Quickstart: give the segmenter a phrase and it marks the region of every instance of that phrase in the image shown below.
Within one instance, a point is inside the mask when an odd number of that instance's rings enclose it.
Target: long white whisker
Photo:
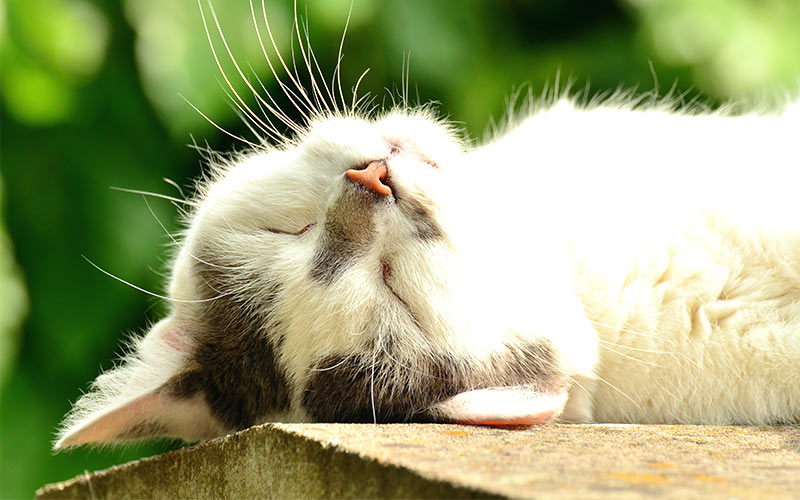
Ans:
[[[336,364],[332,366],[324,368],[309,368],[309,371],[319,372],[328,371],[336,368],[348,361],[348,358],[344,358],[343,360]]]
[[[192,258],[198,262],[202,263],[215,268],[233,270],[242,268],[239,266],[225,266],[212,263],[204,260],[194,255],[186,250],[184,245],[175,238],[160,220],[145,197],[142,198],[148,210],[153,217],[162,229],[168,236],[175,245]]]
[[[222,132],[230,137],[246,144],[254,148],[260,148],[263,147],[259,145],[241,137],[230,132],[225,129],[212,120],[195,106],[187,99],[183,95],[179,94],[179,98],[180,97],[199,114],[205,119],[213,126]]]
[[[149,196],[159,198],[178,203],[195,207],[199,205],[194,202],[170,196],[157,193],[140,190],[124,188],[113,186],[108,187],[113,190],[134,194]]]
[[[157,298],[171,302],[184,303],[201,303],[213,301],[230,294],[221,294],[221,295],[205,299],[188,300],[186,299],[176,299],[154,293],[131,283],[121,278],[116,276],[100,267],[89,259],[84,255],[81,256],[91,265],[104,274],[136,290]]]
[[[403,104],[405,109],[409,109],[409,90],[410,68],[410,59],[411,55],[409,51],[403,61],[402,79],[401,77],[402,83],[402,91],[401,89]]]
[[[268,97],[275,107],[275,109],[271,108],[267,110],[282,122],[286,126],[296,133],[302,132],[302,128],[297,125],[291,118],[287,117],[281,110],[280,114],[276,114],[274,110],[279,109],[278,105],[273,97],[261,79],[260,79],[256,73],[255,77],[266,96]],[[307,117],[303,113],[303,109],[297,108],[296,104],[293,101],[292,103],[298,110],[303,118],[307,121]],[[281,134],[281,142],[288,142],[289,138],[285,134]],[[282,82],[278,82],[282,88],[286,86]],[[263,113],[264,108],[261,108]]]
[[[366,68],[362,73],[358,79],[353,89],[352,106],[354,112],[357,108],[357,102],[359,101],[357,98],[358,89],[361,83],[361,82],[368,72],[369,72],[370,68]]]
[[[329,112],[334,111],[339,112],[337,102],[328,86],[323,72],[320,67],[311,45],[309,33],[308,24],[306,23],[304,29],[306,40],[306,44],[309,56],[309,58],[314,65],[320,77],[320,80],[330,102],[333,107],[333,111],[325,100],[325,95],[321,96],[326,108]]]
[[[186,197],[181,187],[181,186],[171,179],[165,177],[161,179],[167,183],[174,187],[182,198],[185,199]]]
[[[370,383],[370,393],[371,405],[373,417],[373,423],[377,425],[376,407],[374,390],[376,358],[379,345],[376,345],[373,350],[373,354],[371,370]],[[378,341],[377,339],[378,344],[381,344],[381,339],[379,335]]]
[[[205,15],[205,12],[202,6],[201,0],[197,0],[204,28],[212,55],[219,70],[223,78],[235,96],[241,101],[243,101],[236,91],[229,79],[222,66],[212,39]],[[209,7],[212,11],[212,15],[214,13],[212,3],[208,0]],[[217,23],[218,30],[221,34],[221,29]]]
[[[275,139],[276,133],[266,129],[254,122],[252,118],[232,97],[223,87],[223,91],[229,99],[229,105],[240,120],[257,140],[260,143],[266,143],[265,139],[262,135],[263,132],[269,137]],[[269,122],[269,117],[265,117]]]
[[[222,30],[217,16],[212,4],[209,3],[209,7],[218,32],[221,40],[228,54],[230,60],[243,81],[253,94],[256,99],[260,101],[270,109],[270,106],[255,89],[247,77],[245,76],[231,50]],[[232,92],[254,120],[266,129],[274,131],[274,133],[280,135],[279,132],[259,118],[257,114],[253,112],[243,99],[239,95],[229,81],[220,65],[212,44],[210,43],[213,52],[224,78]],[[203,18],[204,26],[206,23],[204,14],[201,7],[201,14]],[[207,33],[209,27],[205,26]],[[210,33],[208,36],[210,41]]]
[[[306,49],[303,44],[303,38],[300,30],[299,17],[297,11],[297,0],[294,0],[294,26],[300,52],[306,67],[307,72],[309,76],[312,89],[312,95],[316,101],[318,110],[321,112],[323,111],[323,105],[328,112],[331,112],[317,83]]]
[[[331,81],[331,87],[335,89],[334,81],[338,83],[339,95],[341,102],[343,112],[347,115],[347,106],[344,98],[341,77],[341,65],[343,54],[343,47],[351,18],[353,6],[353,0],[351,0],[350,6],[340,42],[337,57],[337,63]]]
[[[264,45],[263,41],[256,17],[253,0],[249,0],[251,11],[251,15],[258,40],[263,54],[269,68],[278,85],[294,107],[307,122],[308,116],[301,105],[307,108],[306,103],[301,100],[288,86],[283,83],[273,65]],[[275,108],[270,108],[270,112],[295,131],[297,129],[297,125],[280,107],[261,81],[256,74],[256,77],[267,95]],[[262,0],[262,8],[264,11],[264,18],[268,30],[271,29],[267,20],[265,7]],[[282,59],[274,42],[273,46],[279,59]]]
[[[269,39],[284,70],[294,84],[300,94],[306,101],[300,101],[309,113],[313,115],[317,113],[315,106],[309,97],[305,89],[299,82],[292,73],[288,67],[279,50],[275,41],[267,16],[265,4],[265,0],[262,0],[262,11]],[[282,87],[287,96],[308,122],[309,118],[302,110],[298,104],[287,92],[289,89],[281,83]],[[277,75],[273,68],[273,73],[278,81]],[[271,69],[272,65],[267,57]]]
[[[268,99],[272,102],[272,106],[266,108],[262,105],[261,100],[256,100],[260,110],[267,120],[274,128],[277,132],[277,127],[268,116],[271,114],[276,117],[283,125],[296,132],[301,129],[298,125],[281,110],[273,97],[261,79],[252,67],[248,64],[255,79]],[[288,137],[284,134],[280,133],[278,139],[282,142],[288,141]]]

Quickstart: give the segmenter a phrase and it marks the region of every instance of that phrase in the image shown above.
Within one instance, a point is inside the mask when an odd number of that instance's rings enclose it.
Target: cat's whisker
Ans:
[[[249,0],[251,15],[259,44],[268,66],[276,82],[290,102],[300,114],[307,123],[309,118],[306,112],[310,111],[305,104],[280,78],[266,50],[256,17],[253,0]],[[271,111],[277,118],[288,125],[294,130],[296,125],[284,111],[280,107],[269,93],[259,79],[259,82],[274,106]],[[269,32],[270,28],[267,18],[264,2],[262,0],[262,8],[267,29]],[[284,62],[273,39],[272,45],[279,59]],[[270,38],[272,41],[272,36],[270,31]]]
[[[194,207],[199,206],[196,202],[165,195],[158,193],[140,190],[124,188],[113,186],[108,187],[113,190],[123,192],[153,197],[167,200],[173,202]]]
[[[297,134],[298,132],[296,123],[285,115],[281,110],[279,115],[275,113],[273,108],[269,108],[267,111],[275,116],[286,126]],[[257,82],[258,82],[264,93],[273,103],[276,108],[278,106],[275,100],[261,79],[260,79],[256,73],[255,78]],[[291,138],[286,134],[280,134],[280,138],[279,140],[281,144],[287,144],[291,142]],[[266,116],[268,114],[260,104],[259,106]],[[301,110],[299,110],[303,119],[307,119]],[[285,85],[281,82],[277,82],[282,86]]]
[[[306,48],[303,43],[303,37],[300,29],[299,16],[297,10],[297,0],[293,0],[294,18],[294,27],[299,49],[309,77],[312,90],[312,95],[317,104],[317,108],[321,114],[324,111],[331,113],[324,95],[318,85]]]
[[[224,162],[224,158],[217,152],[212,149],[207,140],[205,140],[205,146],[203,147],[198,145],[196,140],[193,134],[190,134],[191,143],[187,144],[188,147],[200,153],[202,160],[208,164],[216,164]],[[202,191],[202,186],[198,185],[198,189]]]
[[[371,370],[370,379],[370,397],[373,419],[373,423],[377,425],[377,418],[375,396],[375,390],[374,386],[375,382],[375,369],[377,361],[377,352],[382,342],[382,338],[379,333],[376,345],[373,349]]]
[[[409,51],[406,56],[404,67],[404,78],[402,79],[403,83],[403,100],[405,109],[410,109],[409,98],[409,92],[410,88],[409,84],[410,80],[410,62],[411,54]]]
[[[225,91],[226,94],[239,111],[237,114],[240,118],[262,144],[265,143],[260,133],[256,132],[251,125],[251,123],[256,126],[263,132],[275,139],[279,141],[282,136],[271,121],[266,113],[263,114],[269,123],[266,123],[257,116],[247,105],[235,89],[225,73],[221,65],[213,45],[201,6],[201,15],[203,15],[204,25],[212,52],[220,72],[235,98]],[[262,99],[252,86],[249,81],[243,74],[237,63],[230,52],[228,45],[212,7],[212,11],[220,36],[227,51],[234,65],[244,81],[251,91],[260,107]],[[281,114],[277,110],[270,108],[273,115],[280,118]],[[247,141],[251,146],[253,142]]]
[[[652,339],[667,346],[675,346],[676,340],[661,337],[654,333],[652,334],[628,329],[621,327],[617,327],[599,322],[587,316],[588,320],[593,324],[620,332]],[[699,366],[697,362],[692,360],[689,356],[681,353],[679,349],[673,349],[669,351],[660,351],[653,350],[652,353],[668,355],[672,357],[677,357],[695,366]],[[618,344],[602,339],[597,339],[602,343],[604,342],[610,345],[615,345],[627,349],[636,350],[642,352],[651,352],[645,349],[637,348],[623,344]]]
[[[287,118],[267,89],[252,66],[248,62],[248,67],[252,76],[258,83],[261,89],[269,100],[271,101],[272,105],[266,103],[260,93],[255,90],[251,90],[255,98],[255,101],[263,117],[269,125],[271,129],[265,130],[276,142],[281,142],[286,139],[285,135],[279,131],[278,127],[269,116],[272,116],[278,119],[280,123],[297,132],[297,129],[293,128],[296,124],[291,120]],[[240,112],[245,113],[241,106],[235,103]],[[254,126],[259,126],[255,122]],[[263,130],[260,126],[258,127]]]
[[[398,108],[397,103],[395,99],[395,94],[396,92],[392,90],[387,87],[383,87],[386,92],[386,96],[387,94],[390,100],[391,98],[392,106],[390,106],[394,109]],[[398,95],[398,98],[402,99],[402,97]]]
[[[291,64],[294,80],[298,82],[302,81],[297,65],[297,60],[295,52],[295,38],[293,35],[290,41],[290,50]],[[315,118],[322,115],[317,96],[313,91],[309,93],[306,91],[312,109],[311,112],[311,116]]]
[[[255,143],[230,132],[219,125],[211,119],[187,99],[183,95],[179,94],[179,98],[180,97],[199,114],[214,127],[223,133],[232,138],[246,144],[251,147],[255,149],[263,148],[263,146]]]
[[[349,359],[345,357],[340,362],[328,367],[322,368],[309,368],[309,371],[314,372],[323,372],[332,370],[342,365],[349,360]]]
[[[308,123],[310,116],[317,115],[317,110],[304,87],[299,82],[299,81],[289,68],[281,54],[276,43],[268,20],[265,3],[265,0],[262,0],[262,10],[268,36],[275,53],[285,72],[292,82],[299,93],[306,101],[299,101],[310,115],[307,115],[298,104],[291,96],[295,93],[281,83],[281,86],[286,94],[295,106],[298,111],[302,114]],[[265,56],[270,67],[277,80],[280,81],[265,51]]]
[[[231,91],[235,96],[254,121],[258,123],[267,130],[271,130],[280,136],[279,132],[259,118],[250,108],[238,93],[225,74],[212,43],[205,16],[201,5],[201,15],[214,58],[219,68],[222,75]],[[228,54],[229,58],[242,80],[257,99],[269,109],[271,107],[269,103],[262,98],[242,71],[227,42],[215,11],[212,4],[209,4],[210,11],[219,35],[225,49]],[[275,116],[278,116],[276,112]]]
[[[361,109],[358,111],[365,116],[374,116],[379,106],[375,101],[377,97],[373,95],[365,94],[365,96],[362,96],[363,102],[358,103]]]
[[[171,179],[164,177],[162,180],[176,189],[180,195],[182,199],[186,199],[186,197],[180,185]]]
[[[104,274],[136,290],[146,294],[169,302],[182,303],[204,303],[217,300],[229,294],[225,294],[205,299],[178,299],[169,297],[152,292],[129,282],[107,271],[96,264],[84,255],[81,256],[91,265]]]
[[[209,262],[198,257],[188,251],[182,243],[175,238],[160,220],[145,197],[143,195],[143,200],[149,212],[172,242],[183,252],[190,256],[190,257],[196,261],[215,268],[232,270],[241,269],[241,266],[225,266]]]
[[[330,88],[328,86],[324,74],[321,69],[310,42],[310,38],[307,21],[305,22],[304,29],[307,49],[310,61],[313,62],[314,67],[319,75],[321,83],[333,109],[325,102],[325,96],[321,95],[322,99],[325,104],[325,106],[329,113],[335,112],[340,113],[337,102]]]
[[[358,89],[363,79],[366,75],[369,72],[370,68],[366,68],[362,73],[357,80],[355,85],[353,89],[352,100],[352,104],[351,108],[355,114],[358,109],[358,104],[361,99],[357,99]],[[369,95],[368,93],[364,95]]]
[[[244,104],[244,102],[235,89],[224,70],[220,61],[210,33],[204,10],[202,6],[202,0],[197,0],[206,37],[213,57],[221,75],[230,89],[237,98]],[[217,21],[217,27],[224,44],[226,48],[227,48],[221,28]],[[208,0],[208,4],[214,17],[216,22],[216,16],[210,0]]]
[[[337,57],[337,61],[331,81],[331,87],[335,89],[334,83],[338,83],[338,92],[342,107],[342,112],[349,116],[347,105],[345,101],[341,79],[341,66],[343,55],[343,48],[345,40],[352,14],[353,2],[351,2],[340,42]]]
[[[256,101],[262,113],[269,122],[277,129],[275,125],[269,117],[271,115],[278,119],[285,127],[297,133],[297,124],[282,111],[276,101],[254,69],[248,64],[252,74],[266,96],[273,105],[267,108],[263,105],[260,99]],[[289,137],[284,133],[280,133],[277,140],[281,143],[289,142]],[[284,84],[278,80],[279,85]]]
[[[624,327],[616,326],[601,322],[594,318],[602,316],[589,305],[585,303],[587,319],[596,326],[614,331],[651,339],[654,341],[669,347],[675,347],[670,350],[663,353],[682,360],[692,366],[696,368],[700,367],[700,363],[689,356],[683,353],[680,347],[677,347],[677,339],[667,338],[656,333],[652,333],[629,329]],[[646,350],[632,347],[622,344],[617,344],[618,346],[641,351],[646,353]],[[585,299],[592,300],[592,297],[585,295]],[[614,344],[606,340],[598,339],[604,342],[608,342],[612,345]],[[575,290],[580,296],[581,290]],[[603,307],[604,311],[608,307]],[[657,351],[652,352],[657,353]]]
[[[230,59],[241,78],[250,90],[268,123],[264,123],[254,111],[250,109],[231,84],[227,76],[219,63],[214,51],[214,55],[222,75],[231,91],[236,96],[235,100],[228,91],[223,88],[223,90],[236,109],[234,109],[237,115],[259,141],[262,144],[264,140],[259,133],[254,130],[253,126],[270,136],[275,137],[278,133],[267,113],[263,113],[260,94],[254,89],[249,80],[244,74],[232,54],[212,4],[209,0],[209,6],[220,38],[228,54]],[[205,26],[205,18],[201,8],[201,15],[203,15],[203,21]],[[210,36],[208,36],[209,44],[213,46]],[[208,32],[207,25],[205,30]]]
[[[240,120],[243,123],[258,142],[263,144],[267,142],[261,134],[266,133],[267,137],[275,138],[276,135],[261,127],[251,119],[249,115],[235,100],[231,99],[231,96],[224,88],[223,91],[229,99],[229,105],[233,111]]]

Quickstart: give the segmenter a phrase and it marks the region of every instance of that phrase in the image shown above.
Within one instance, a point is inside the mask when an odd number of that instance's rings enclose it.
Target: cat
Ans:
[[[800,106],[792,103],[774,114],[700,110],[668,98],[633,99],[628,93],[584,103],[568,97],[537,100],[482,145],[469,145],[455,126],[438,117],[431,106],[400,106],[372,115],[320,88],[305,89],[294,78],[289,97],[308,117],[300,126],[263,100],[273,119],[291,128],[289,138],[262,120],[273,141],[258,142],[247,152],[209,165],[212,173],[198,188],[185,234],[176,247],[169,284],[170,313],[134,342],[122,365],[99,376],[89,392],[77,401],[58,433],[55,448],[158,437],[205,440],[269,421],[324,422],[445,422],[505,426],[558,422],[753,424],[800,423]]]

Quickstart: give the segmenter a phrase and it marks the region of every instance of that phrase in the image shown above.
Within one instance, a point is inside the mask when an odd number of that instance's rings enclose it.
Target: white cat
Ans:
[[[372,422],[456,422],[493,425],[531,424],[551,421],[751,424],[800,423],[800,107],[790,105],[783,113],[735,115],[674,110],[668,101],[634,106],[613,98],[582,107],[565,98],[546,104],[479,147],[467,147],[453,126],[436,118],[428,109],[400,108],[372,118],[353,111],[317,110],[296,136],[273,145],[264,144],[224,165],[213,165],[213,178],[200,186],[188,228],[174,261],[170,283],[171,312],[138,341],[123,365],[100,376],[89,393],[78,400],[59,433],[56,448],[164,436],[203,440],[267,421]],[[295,98],[313,101],[298,87]]]

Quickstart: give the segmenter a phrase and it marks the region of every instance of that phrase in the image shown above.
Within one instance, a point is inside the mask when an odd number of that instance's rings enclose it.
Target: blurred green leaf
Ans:
[[[75,87],[88,80],[97,71],[106,53],[109,34],[106,20],[94,5],[82,0],[9,0],[3,4],[3,29],[0,33],[0,56],[3,60],[2,85],[2,99],[11,112],[19,119],[32,124],[45,125],[67,120],[75,109]]]
[[[15,366],[19,345],[19,340],[21,323],[27,313],[28,301],[22,274],[15,261],[11,242],[5,229],[3,203],[3,185],[2,178],[0,178],[0,297],[4,297],[0,303],[0,391],[4,387]]]
[[[640,28],[660,56],[668,64],[689,66],[694,72],[696,82],[703,91],[711,95],[725,99],[759,98],[774,92],[779,93],[794,90],[800,77],[800,3],[795,0],[775,0],[767,2],[752,0],[627,0],[642,21]]]

